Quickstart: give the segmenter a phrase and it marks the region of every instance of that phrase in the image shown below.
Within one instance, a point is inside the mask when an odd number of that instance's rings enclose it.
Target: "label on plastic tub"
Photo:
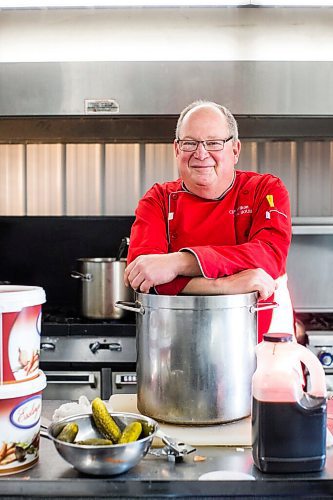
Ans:
[[[0,314],[1,334],[1,366],[0,383],[7,383],[26,380],[37,376],[39,367],[41,327],[41,305],[27,307],[18,312],[6,313]]]
[[[46,385],[46,378],[43,372],[39,370],[39,375],[33,380],[26,381],[18,384],[9,384],[0,386],[0,475],[18,473],[31,467],[38,461],[39,449],[39,442],[40,420],[42,405],[42,391]]]
[[[41,321],[41,304],[45,302],[45,293],[43,289],[39,287],[19,286],[8,285],[4,286],[0,286],[0,384],[19,382],[33,378],[38,375],[40,351]]]

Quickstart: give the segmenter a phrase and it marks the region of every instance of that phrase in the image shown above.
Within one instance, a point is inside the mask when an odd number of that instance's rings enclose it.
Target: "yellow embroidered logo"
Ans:
[[[270,207],[274,207],[274,202],[273,195],[267,195],[266,198],[268,202]]]

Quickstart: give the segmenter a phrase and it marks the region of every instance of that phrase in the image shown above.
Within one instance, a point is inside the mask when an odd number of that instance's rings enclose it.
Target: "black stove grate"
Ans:
[[[42,315],[42,335],[75,335],[108,336],[115,335],[122,336],[135,335],[136,318],[134,313],[130,313],[123,318],[118,320],[114,319],[92,319],[79,316],[76,310],[67,308],[58,307],[55,308],[43,310]]]

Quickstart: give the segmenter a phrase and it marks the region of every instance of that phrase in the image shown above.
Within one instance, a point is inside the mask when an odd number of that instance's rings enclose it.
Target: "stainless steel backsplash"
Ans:
[[[154,183],[177,178],[177,173],[172,144],[72,144],[0,144],[0,216],[133,216],[139,198]],[[333,310],[333,290],[330,271],[333,266],[333,140],[297,140],[293,141],[279,140],[244,140],[238,168],[262,172],[270,172],[282,178],[289,190],[293,217],[304,219],[311,229],[316,222],[316,218],[320,218],[319,223],[326,222],[322,235],[319,225],[315,229],[316,234],[307,234],[308,228],[299,225],[300,234],[294,234],[288,262],[289,283],[296,310]]]
[[[139,199],[153,183],[177,178],[177,169],[174,157],[172,144],[63,144],[0,144],[0,215],[132,215]],[[290,193],[292,212],[293,217],[328,217],[333,215],[333,140],[303,140],[293,141],[245,140],[242,144],[242,151],[239,164],[237,168],[272,173],[282,178]]]
[[[0,148],[0,215],[98,215],[132,215],[140,197],[153,183],[176,178],[177,171],[173,156],[172,145],[158,144],[141,145],[137,144],[21,144],[11,145],[3,144]]]

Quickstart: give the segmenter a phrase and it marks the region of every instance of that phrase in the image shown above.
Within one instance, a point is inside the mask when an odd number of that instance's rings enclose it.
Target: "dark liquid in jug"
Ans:
[[[253,457],[255,465],[263,472],[275,473],[313,472],[322,470],[325,464],[326,456],[326,399],[307,395],[298,403],[263,402],[253,398],[252,419],[252,429]]]

